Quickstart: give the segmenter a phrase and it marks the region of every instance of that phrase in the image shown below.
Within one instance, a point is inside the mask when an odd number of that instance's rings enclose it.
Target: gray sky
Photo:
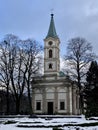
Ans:
[[[0,39],[2,39],[6,34],[10,34],[10,33],[14,34],[18,36],[22,39],[33,38],[43,44],[43,40],[47,34],[50,22],[50,17],[51,9],[54,9],[54,19],[57,33],[59,36],[61,43],[61,55],[65,53],[66,49],[67,41],[71,38],[78,36],[85,38],[87,41],[91,42],[95,53],[98,54],[98,0],[0,0]]]

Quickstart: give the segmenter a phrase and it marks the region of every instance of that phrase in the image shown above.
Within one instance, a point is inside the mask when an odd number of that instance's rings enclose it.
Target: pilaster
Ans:
[[[42,103],[43,110],[42,108],[42,113],[45,114],[47,113],[46,108],[46,104],[47,106],[46,101],[46,90],[47,89],[43,88],[43,98],[42,96],[43,100],[43,105]]]
[[[69,100],[70,106],[69,104],[70,108],[69,106],[70,114],[72,114],[72,108],[73,110],[72,103],[72,86],[69,86]]]
[[[55,87],[55,109],[54,113],[57,114],[58,110],[58,96],[57,87]]]

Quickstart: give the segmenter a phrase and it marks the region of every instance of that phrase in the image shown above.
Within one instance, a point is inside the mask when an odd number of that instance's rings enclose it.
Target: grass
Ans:
[[[53,127],[53,130],[64,130],[61,128],[57,127]]]
[[[14,124],[18,122],[13,120],[9,120],[3,123],[6,125],[7,124]]]
[[[19,124],[34,124],[41,123],[43,122],[19,122]]]
[[[84,127],[88,126],[86,127],[93,126],[98,126],[98,122],[93,122],[95,123],[88,123],[80,124],[80,126]]]
[[[89,123],[77,124],[64,124],[64,126],[74,126],[87,127],[94,126],[98,126],[98,122],[92,122],[94,123]]]
[[[16,126],[19,127],[30,128],[31,127],[40,128],[38,127],[43,128],[41,127],[46,128],[51,128],[52,126],[53,130],[62,130],[60,127],[68,126],[66,127],[71,126],[75,126],[84,127],[97,126],[98,126],[98,122],[93,122],[95,123],[91,123],[77,124],[70,124],[58,125],[53,127],[52,125],[46,126],[45,126],[42,124],[38,126],[36,125],[35,127],[32,123],[32,125],[26,125],[28,124],[24,125],[25,124],[21,125],[23,124],[20,125],[20,124]]]

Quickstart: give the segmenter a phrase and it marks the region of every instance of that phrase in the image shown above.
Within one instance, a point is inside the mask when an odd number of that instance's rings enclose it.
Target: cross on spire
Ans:
[[[51,12],[52,15],[54,11],[54,10],[52,7]]]

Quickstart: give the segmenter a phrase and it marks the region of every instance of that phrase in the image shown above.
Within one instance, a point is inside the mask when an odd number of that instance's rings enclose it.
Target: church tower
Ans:
[[[60,70],[60,57],[59,55],[60,51],[59,47],[60,41],[56,32],[54,21],[53,14],[51,14],[51,19],[49,28],[48,33],[45,39],[44,40],[44,72],[45,76],[58,75]]]

